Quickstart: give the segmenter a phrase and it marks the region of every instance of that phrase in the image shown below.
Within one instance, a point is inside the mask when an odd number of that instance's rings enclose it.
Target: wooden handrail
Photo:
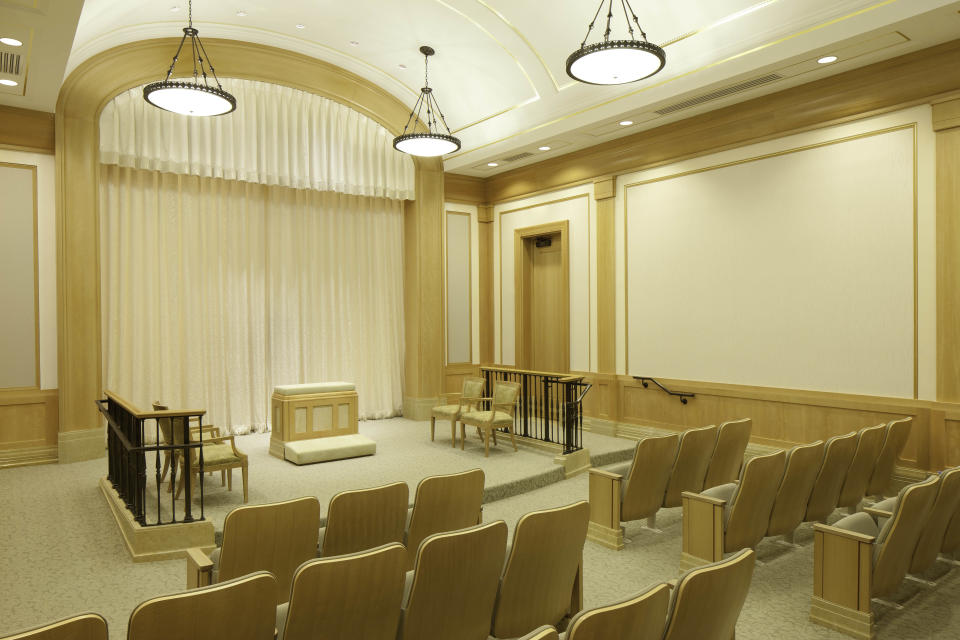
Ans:
[[[556,378],[560,381],[568,381],[581,380],[583,376],[577,376],[559,372],[547,372],[523,369],[506,366],[482,365],[480,368],[481,370],[496,371],[523,374],[538,375],[552,378]]]
[[[133,404],[112,391],[106,390],[104,395],[122,407],[135,418],[140,419],[202,416],[206,414],[206,410],[199,409],[191,410],[187,410],[181,409],[177,410],[147,411],[142,411]]]

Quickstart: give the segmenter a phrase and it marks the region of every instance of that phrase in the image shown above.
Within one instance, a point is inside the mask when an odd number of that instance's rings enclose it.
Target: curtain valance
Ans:
[[[239,108],[228,116],[192,118],[157,109],[143,100],[141,87],[122,93],[104,107],[100,122],[100,162],[133,168],[356,195],[397,199],[414,199],[415,171],[410,157],[393,149],[392,134],[372,119],[333,100],[283,86],[247,80],[226,79],[222,82],[237,99]]]

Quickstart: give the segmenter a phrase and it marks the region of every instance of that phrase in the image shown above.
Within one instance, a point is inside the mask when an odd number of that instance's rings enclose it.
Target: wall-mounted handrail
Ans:
[[[651,382],[667,394],[679,397],[682,404],[687,404],[687,399],[696,397],[694,393],[672,391],[653,378],[640,376],[633,376],[633,378],[641,382],[641,383],[644,388],[648,388],[648,383]]]

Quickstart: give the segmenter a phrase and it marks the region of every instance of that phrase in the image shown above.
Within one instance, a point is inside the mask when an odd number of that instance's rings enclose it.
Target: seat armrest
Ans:
[[[725,500],[708,496],[698,493],[683,491],[680,497],[721,507],[726,505],[727,501]]]
[[[893,513],[889,511],[881,509],[877,509],[872,507],[864,507],[862,511],[878,519],[881,518],[888,518],[892,517]]]
[[[199,548],[190,548],[186,550],[187,570],[187,589],[205,586],[212,584],[212,576],[214,564],[213,560]]]
[[[617,481],[622,481],[624,476],[605,470],[598,468],[590,468],[589,473],[594,476],[602,477]]]
[[[819,523],[814,523],[814,531],[822,533],[826,535],[833,535],[864,543],[872,544],[876,539],[875,537],[863,534],[853,531]]]

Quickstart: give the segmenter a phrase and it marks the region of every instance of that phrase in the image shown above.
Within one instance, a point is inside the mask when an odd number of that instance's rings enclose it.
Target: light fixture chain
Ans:
[[[192,0],[188,0],[188,26],[192,28]]]
[[[187,36],[186,32],[181,40],[181,42],[173,58],[165,79],[169,80],[174,70],[183,46]]]
[[[629,12],[632,17],[633,21],[636,25],[644,41],[648,41],[647,35],[643,29],[640,24],[637,16],[633,10],[630,4],[629,0],[623,0],[626,6],[625,11],[629,8]],[[631,37],[633,33],[632,26],[630,27]],[[629,17],[628,19],[628,27],[629,25]]]
[[[198,81],[198,72],[197,63],[199,56],[197,49],[196,38],[195,34],[191,36],[191,41],[193,57],[193,74],[195,85]]]
[[[612,6],[612,1],[614,0],[609,0],[608,7],[608,13],[607,18],[606,29],[604,35],[604,42],[608,42],[611,32],[611,23],[613,15]]]
[[[595,25],[596,20],[599,15],[600,10],[602,9],[602,5],[604,0],[600,0],[597,10],[593,19],[588,26],[587,32],[581,44],[581,48],[585,47],[590,34],[592,30]]]
[[[210,60],[210,58],[206,53],[205,49],[199,36],[197,36],[196,40],[202,53],[206,58],[206,60],[209,66],[210,73],[212,74],[219,89],[223,89],[217,76],[214,68]],[[205,83],[206,81],[206,74],[204,73]]]
[[[626,0],[621,0],[621,4],[622,6],[625,19],[630,36],[630,40],[636,40],[633,27],[630,21],[630,17],[628,14]]]
[[[445,118],[443,114],[435,97],[431,94],[432,101],[434,106],[435,110],[439,115],[440,120],[439,121],[447,132],[448,135],[452,135],[448,125],[445,121]]]

